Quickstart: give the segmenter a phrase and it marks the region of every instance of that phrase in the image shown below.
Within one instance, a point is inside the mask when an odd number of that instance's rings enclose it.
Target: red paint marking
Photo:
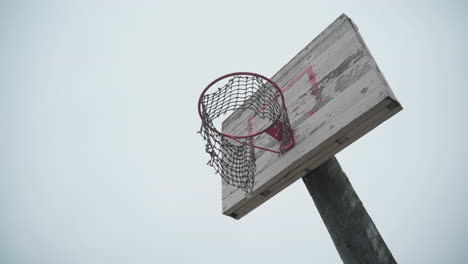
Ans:
[[[284,93],[285,92],[295,85],[295,83],[301,79],[306,73],[307,75],[312,88],[311,91],[311,95],[316,99],[320,98],[319,97],[319,96],[312,94],[312,92],[319,89],[318,85],[317,84],[316,77],[314,73],[311,65],[309,65],[290,82],[280,90]],[[253,120],[256,116],[256,114],[253,114],[248,120],[248,135],[252,135],[253,133]],[[315,110],[305,114],[308,116],[312,116],[317,110]],[[263,110],[266,106],[267,105],[263,106],[261,110]],[[324,98],[321,98],[322,103],[323,102]]]
[[[314,110],[306,114],[308,117],[312,116],[314,114],[319,110],[317,109],[315,110]]]
[[[295,77],[292,81],[282,88],[280,89],[284,92],[291,88],[293,85],[307,73],[307,76],[308,74],[310,84],[314,87],[316,86],[316,78],[314,72],[313,74],[312,66],[309,65],[306,69]]]

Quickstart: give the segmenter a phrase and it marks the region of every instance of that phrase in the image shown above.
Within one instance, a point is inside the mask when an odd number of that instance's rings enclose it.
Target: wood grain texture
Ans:
[[[253,191],[247,194],[243,191],[223,182],[222,198],[223,202],[223,213],[238,219],[245,215],[280,191],[288,186],[387,119],[402,109],[380,71],[352,21],[346,16],[342,15],[278,72],[272,78],[282,89],[285,97],[289,117],[296,141],[296,146],[282,155],[256,149],[257,167]],[[251,113],[239,111],[234,113],[223,122],[223,132],[234,134],[245,134],[247,128],[246,121],[251,117]],[[265,134],[256,138],[255,145],[271,148],[277,147],[278,141]],[[257,129],[266,125],[262,120],[253,119]]]

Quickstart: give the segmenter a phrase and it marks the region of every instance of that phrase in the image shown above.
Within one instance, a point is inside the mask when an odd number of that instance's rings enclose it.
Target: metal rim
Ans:
[[[285,102],[284,96],[279,86],[269,78],[259,74],[250,72],[236,72],[224,75],[216,79],[209,84],[207,86],[200,95],[198,103],[198,110],[200,118],[203,120],[203,117],[201,109],[202,103],[202,99],[207,91],[216,83],[223,79],[237,75],[246,75],[258,77],[263,79],[272,84],[278,91],[280,95],[282,106],[285,112],[289,123],[289,119]],[[250,135],[242,136],[237,136],[224,133],[219,131],[214,126],[210,128],[217,133],[230,138],[235,139],[240,139],[253,137],[257,136],[266,132],[270,126],[259,132]],[[260,147],[254,146],[266,150],[270,149],[265,149]]]

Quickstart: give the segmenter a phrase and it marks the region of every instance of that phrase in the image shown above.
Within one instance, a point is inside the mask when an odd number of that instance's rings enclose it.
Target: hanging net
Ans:
[[[257,74],[249,73],[235,73],[223,76],[212,82],[203,92],[199,100],[199,113],[202,120],[201,128],[199,132],[206,142],[206,152],[211,156],[208,165],[213,167],[226,183],[248,192],[252,191],[255,183],[256,161],[255,148],[281,154],[294,145],[294,139],[291,131],[283,96],[279,87],[267,78]],[[247,116],[265,121],[268,125],[260,131],[256,132],[251,131],[246,135],[234,135],[221,132],[215,127],[214,122],[217,118],[223,117],[229,114],[236,116]],[[255,145],[256,138],[266,132],[279,141],[279,148],[275,150]],[[245,115],[246,111],[250,114]]]

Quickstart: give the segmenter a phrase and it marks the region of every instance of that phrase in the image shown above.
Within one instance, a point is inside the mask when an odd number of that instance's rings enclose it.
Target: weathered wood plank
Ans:
[[[331,25],[276,74],[272,78],[284,91],[290,121],[296,140],[296,146],[283,155],[256,150],[257,168],[254,189],[248,194],[223,182],[223,213],[238,219],[243,216],[326,160],[402,109],[400,106],[351,20],[343,15]],[[239,111],[233,114],[223,122],[223,132],[238,134],[245,134],[247,120],[252,114]],[[256,145],[272,148],[277,147],[278,142],[267,134],[256,138]],[[267,122],[256,120],[259,126],[265,126]]]
[[[330,139],[321,146],[315,155],[311,154],[311,157],[305,157],[306,161],[286,175],[279,179],[277,183],[272,184],[268,189],[262,191],[260,195],[256,195],[253,199],[247,199],[237,204],[228,211],[223,212],[224,214],[229,215],[235,214],[235,218],[239,219],[288,186],[305,175],[309,171],[317,167],[323,162],[329,158],[332,153],[337,153],[380,124],[382,119],[388,119],[402,109],[400,106],[390,111],[389,111],[388,107],[393,105],[394,101],[390,97],[388,100],[386,100],[376,107],[372,112],[368,112],[367,115],[361,117],[362,123],[353,129],[351,127],[345,128],[344,130],[352,129],[350,133],[338,133],[336,137]],[[343,134],[350,139],[340,144]]]
[[[317,85],[324,101],[318,103],[311,93],[312,86],[309,83],[308,77],[301,78],[296,84],[284,93],[293,130],[303,125],[308,113],[312,111],[317,104],[324,105],[340,94],[346,87],[341,83],[337,83],[344,74],[349,75],[351,70],[361,69],[363,74],[370,68],[368,58],[365,57],[362,49],[357,45],[353,45],[357,40],[350,24],[345,27],[346,31],[340,30],[340,37],[342,41],[336,42],[332,42],[328,50],[317,55],[315,50],[308,49],[309,53],[304,54],[304,61],[297,62],[295,68],[301,69],[306,68],[308,64],[314,64],[314,71],[316,78],[320,80]],[[223,131],[228,133],[237,135],[244,134],[247,129],[247,120],[251,115],[245,111],[234,115],[235,119],[231,118],[223,123]],[[279,145],[277,141],[266,134],[256,139],[256,145],[267,146],[273,149],[277,149]],[[341,60],[330,60],[328,53],[332,53],[341,58],[350,58],[345,62],[350,63],[355,59],[355,68],[344,67]],[[299,73],[298,70],[291,70],[285,75],[281,75],[283,79],[278,79],[277,83],[284,83],[283,88],[289,83],[282,80],[292,80]],[[274,154],[269,156],[267,161],[258,160],[257,167],[259,171],[263,170],[263,167],[275,161],[279,156]],[[231,193],[237,188],[227,185],[223,190],[223,199]],[[259,131],[265,127],[265,122],[258,122],[260,125],[254,128],[254,131]],[[301,141],[300,137],[301,133],[296,133],[296,141]],[[318,117],[316,115],[308,124],[315,125],[314,119]],[[323,89],[327,87],[338,87],[338,89]],[[315,58],[318,62],[312,62],[309,58]],[[257,157],[263,154],[260,150]],[[258,118],[254,121],[261,121]]]

